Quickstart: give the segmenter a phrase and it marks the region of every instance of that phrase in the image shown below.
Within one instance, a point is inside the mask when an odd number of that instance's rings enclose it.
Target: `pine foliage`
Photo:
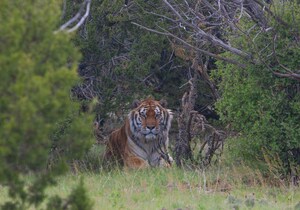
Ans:
[[[57,122],[71,115],[80,116],[78,104],[70,100],[70,88],[78,82],[77,65],[80,55],[70,40],[71,37],[65,34],[54,34],[55,30],[58,26],[61,8],[58,1],[51,0],[46,2],[42,0],[24,1],[19,0],[15,1],[3,0],[0,4],[0,79],[1,104],[0,119],[0,180],[1,184],[8,187],[11,200],[2,206],[5,209],[26,209],[33,205],[37,208],[46,196],[44,191],[47,186],[55,183],[54,175],[60,174],[65,170],[64,163],[59,164],[53,172],[46,172],[48,157],[52,142],[50,138],[57,126]],[[78,144],[81,152],[90,145],[91,139],[90,130],[91,117],[83,116],[87,121],[77,119],[61,138],[67,144],[69,149],[75,148],[79,151]],[[24,175],[33,174],[32,182],[24,181]]]

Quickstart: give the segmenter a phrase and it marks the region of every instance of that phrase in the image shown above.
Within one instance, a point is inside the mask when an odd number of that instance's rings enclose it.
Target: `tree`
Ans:
[[[56,183],[53,175],[62,174],[64,166],[63,161],[53,171],[46,171],[48,155],[51,143],[50,139],[51,133],[55,131],[56,124],[59,120],[63,121],[65,117],[72,116],[74,123],[66,130],[74,132],[71,137],[61,135],[64,141],[70,144],[69,149],[75,152],[73,145],[80,144],[83,150],[89,147],[91,140],[88,134],[90,129],[84,118],[89,122],[90,117],[79,112],[78,104],[69,100],[69,89],[78,82],[76,70],[78,60],[81,56],[70,41],[71,37],[64,34],[53,34],[59,22],[60,3],[53,0],[45,2],[41,0],[37,0],[28,2],[3,0],[0,4],[0,64],[1,68],[0,75],[1,80],[0,87],[1,96],[0,101],[1,106],[0,119],[0,180],[1,184],[8,187],[11,200],[2,206],[5,209],[26,209],[33,204],[37,208],[45,197],[44,191],[47,186]],[[24,182],[24,175],[34,174],[33,183]],[[76,136],[87,138],[77,139]],[[84,194],[82,200],[86,200]],[[83,119],[79,120],[80,115]],[[81,129],[73,129],[79,127]]]
[[[278,9],[278,5],[284,6],[286,4],[297,4],[296,1],[278,2],[280,1],[263,1],[251,0],[235,1],[237,0],[219,2],[221,1],[186,1],[182,4],[175,1],[163,0],[164,3],[169,11],[166,16],[159,14],[154,15],[163,17],[166,23],[164,28],[158,25],[154,28],[141,25],[138,25],[145,29],[160,34],[171,37],[193,50],[207,56],[243,67],[245,67],[244,62],[255,64],[259,64],[263,60],[263,56],[260,51],[251,50],[245,46],[240,46],[227,39],[228,36],[245,37],[250,33],[256,33],[256,37],[267,33],[272,33],[274,30],[271,23],[274,22],[281,27],[287,30],[291,28],[292,36],[297,39],[299,32],[295,25],[291,25],[288,21],[282,18],[282,10]],[[282,77],[299,80],[300,76],[297,69],[289,69],[281,65],[281,71],[272,70],[273,74]],[[243,62],[233,57],[230,58],[219,55],[222,51],[229,52],[239,58],[243,59]],[[241,26],[240,22],[245,19],[249,20],[249,24]],[[255,39],[253,40],[248,40],[248,44],[255,44]],[[214,48],[214,52],[209,47],[209,46]],[[267,66],[271,69],[272,66]]]

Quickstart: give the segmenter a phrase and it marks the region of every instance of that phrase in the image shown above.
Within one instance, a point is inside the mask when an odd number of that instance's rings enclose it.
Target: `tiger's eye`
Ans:
[[[157,117],[155,118],[161,118],[161,113],[159,112],[158,113],[157,112],[155,116]]]
[[[145,118],[146,117],[146,113],[145,110],[143,110],[139,112],[141,116]]]

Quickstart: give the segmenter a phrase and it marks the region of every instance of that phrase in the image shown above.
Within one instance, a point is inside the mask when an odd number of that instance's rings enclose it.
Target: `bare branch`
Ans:
[[[276,43],[275,43],[277,38],[277,34],[276,33],[273,39],[273,54],[277,63],[279,64],[279,66],[285,70],[290,73],[293,73],[293,71],[288,68],[280,63],[277,56],[276,49],[275,47]]]
[[[211,42],[215,45],[219,46],[231,52],[244,58],[249,59],[250,57],[250,55],[244,52],[225,43],[221,40],[217,38],[211,34],[207,33],[201,29],[198,25],[192,24],[186,21],[180,14],[167,0],[163,0],[168,7],[172,10],[182,23],[189,27],[194,29],[196,33],[197,34],[204,37],[206,39]]]
[[[273,71],[273,74],[277,76],[286,78],[293,79],[299,81],[300,81],[300,74],[294,73],[281,73]]]
[[[286,71],[289,73],[285,74],[281,74],[277,72],[274,72],[274,74],[276,74],[278,76],[290,78],[293,78],[297,80],[300,80],[300,74],[294,73],[296,72],[300,72],[300,70],[293,71],[282,64],[280,62],[277,56],[276,49],[275,47],[276,43],[275,44],[277,37],[276,33],[273,39],[273,54],[277,63],[278,63],[278,65]]]
[[[226,62],[234,64],[240,66],[241,68],[245,68],[247,66],[245,65],[240,63],[234,60],[223,57],[212,53],[196,47],[190,44],[184,40],[167,31],[166,32],[158,31],[157,30],[146,27],[134,22],[131,23],[141,28],[149,31],[152,32],[163,35],[172,37],[179,41],[190,48],[209,56],[217,59],[220,60],[226,61]]]
[[[86,7],[86,12],[79,22],[72,28],[66,31],[69,33],[74,31],[78,29],[83,23],[88,16],[90,11],[90,8],[91,0],[86,0],[87,4],[86,2],[87,6]]]
[[[89,15],[90,11],[91,0],[85,0],[77,14],[75,16],[65,23],[56,31],[53,33],[57,33],[61,31],[66,31],[64,32],[70,33],[78,29],[84,22]],[[79,19],[80,17],[80,19],[76,25],[69,29],[67,29],[69,26]],[[85,7],[86,5],[86,10],[84,15],[82,15],[83,8]]]
[[[262,7],[264,8],[264,10],[268,12],[271,16],[272,17],[279,23],[285,27],[288,28],[289,26],[289,24],[284,21],[279,17],[272,12],[265,4],[264,6],[264,3],[258,0],[253,0],[254,2],[258,4]]]

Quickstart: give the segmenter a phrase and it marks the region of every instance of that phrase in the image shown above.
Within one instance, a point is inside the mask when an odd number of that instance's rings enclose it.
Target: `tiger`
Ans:
[[[132,110],[128,114],[122,127],[112,132],[106,144],[106,149],[104,157],[105,162],[113,165],[116,163],[127,168],[136,169],[152,167],[172,167],[173,158],[168,154],[169,136],[169,131],[171,126],[171,122],[173,118],[172,110],[165,108],[167,102],[164,100],[157,101],[152,98],[148,98],[141,101],[136,100],[134,101]]]

